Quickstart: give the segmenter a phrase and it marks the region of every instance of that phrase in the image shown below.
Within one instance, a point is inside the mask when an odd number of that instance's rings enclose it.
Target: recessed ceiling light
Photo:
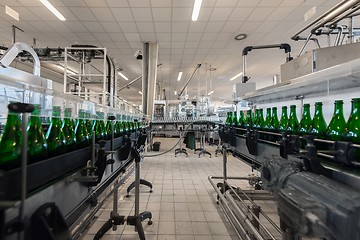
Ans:
[[[64,16],[49,2],[47,1],[49,0],[40,0],[40,2],[52,12],[59,20],[64,21],[66,20]]]
[[[243,40],[247,38],[247,34],[241,33],[237,35],[233,38],[238,41]]]
[[[5,13],[16,20],[19,21],[19,13],[14,10],[6,5],[5,6]]]

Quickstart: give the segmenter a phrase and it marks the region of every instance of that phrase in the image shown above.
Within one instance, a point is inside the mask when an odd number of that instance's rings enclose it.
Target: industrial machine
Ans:
[[[138,128],[132,123],[121,131],[114,131],[120,123],[130,122],[136,118],[142,118],[140,113],[128,107],[114,94],[116,74],[112,60],[107,57],[105,50],[89,46],[78,46],[67,50],[67,56],[81,63],[81,69],[85,69],[84,64],[101,55],[101,60],[105,65],[102,74],[108,77],[81,72],[69,72],[65,63],[65,82],[68,81],[64,88],[59,88],[57,83],[45,78],[40,77],[40,64],[39,57],[32,48],[25,44],[15,43],[0,59],[0,82],[1,110],[2,120],[6,118],[8,108],[22,117],[23,127],[23,133],[21,164],[10,169],[0,169],[0,239],[74,239],[78,238],[112,191],[108,192],[109,186],[122,184],[134,170],[132,163],[134,159],[131,153],[132,139],[136,139]],[[67,148],[67,152],[48,157],[40,160],[29,160],[27,153],[27,119],[29,114],[33,109],[31,104],[37,104],[41,109],[41,117],[44,121],[42,126],[46,126],[46,119],[51,116],[51,109],[55,106],[62,110],[72,109],[72,120],[78,111],[88,115],[77,118],[86,121],[107,121],[110,131],[99,139],[95,135],[95,129],[85,147]],[[30,58],[34,66],[32,74],[10,67],[10,65],[19,54],[24,58]],[[92,82],[101,86],[101,94],[96,93],[94,88],[90,91],[84,91],[83,85]],[[56,89],[65,89],[61,93]],[[135,217],[131,218],[139,224]],[[47,53],[47,58],[52,54]]]
[[[218,202],[241,239],[282,239],[286,240],[305,239],[349,240],[360,239],[360,209],[359,142],[345,138],[332,139],[328,134],[320,135],[311,131],[303,133],[287,128],[276,130],[266,125],[252,124],[248,122],[239,125],[223,127],[219,135],[224,143],[222,147],[224,171],[223,176],[209,176],[210,181],[218,195]],[[325,105],[323,115],[329,124],[332,115],[334,99],[344,101],[345,112],[349,113],[350,101],[356,102],[360,88],[359,74],[360,62],[357,49],[360,43],[354,43],[354,35],[353,19],[360,6],[359,1],[341,1],[340,3],[316,19],[294,36],[293,40],[305,40],[305,44],[298,57],[281,65],[282,81],[270,87],[238,94],[241,99],[249,102],[252,109],[249,114],[259,109],[275,108],[280,109],[291,105],[299,109],[298,116],[304,114],[304,104],[313,107],[315,102],[321,102]],[[252,167],[254,173],[248,176],[227,176],[227,151]],[[330,43],[331,36],[336,37],[334,46],[313,50],[302,54],[307,42],[312,41],[318,44],[321,36],[327,37]],[[267,201],[276,202],[279,224],[263,210],[262,205]],[[246,181],[253,186],[251,190],[235,185],[235,181]],[[311,33],[305,38],[298,36],[309,29]],[[342,45],[344,39],[348,39],[348,44]],[[254,47],[250,49],[257,49],[265,46]],[[246,75],[242,84],[247,81]],[[344,25],[347,20],[350,24]],[[314,121],[310,124],[315,125]]]

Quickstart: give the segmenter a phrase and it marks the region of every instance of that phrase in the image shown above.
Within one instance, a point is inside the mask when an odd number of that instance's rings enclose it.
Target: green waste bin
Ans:
[[[185,144],[186,144],[186,148],[188,148],[192,150],[195,149],[196,145],[194,144],[196,144],[195,139],[195,135],[194,131],[190,131],[189,133],[188,131],[184,140]]]

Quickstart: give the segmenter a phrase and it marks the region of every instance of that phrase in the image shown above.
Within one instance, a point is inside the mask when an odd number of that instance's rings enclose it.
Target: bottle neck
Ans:
[[[343,104],[342,102],[340,103],[335,103],[334,114],[335,115],[343,115]]]
[[[353,115],[357,115],[359,114],[360,106],[360,102],[352,102],[352,106],[351,113]]]
[[[282,115],[283,117],[287,117],[287,108],[282,108]]]

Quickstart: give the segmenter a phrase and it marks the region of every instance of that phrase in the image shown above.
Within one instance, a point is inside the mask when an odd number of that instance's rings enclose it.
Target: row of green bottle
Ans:
[[[96,141],[108,139],[111,139],[112,125],[112,121],[104,122],[104,114],[97,111],[98,119],[90,119],[90,114],[81,109],[79,112],[79,117],[76,121],[71,118],[71,108],[64,109],[64,117],[63,122],[60,118],[61,107],[55,105],[53,108],[52,118],[47,130],[46,135],[43,129],[40,116],[40,105],[34,105],[35,109],[31,115],[27,129],[28,133],[28,151],[29,163],[37,162],[48,157],[52,157],[91,145],[92,133],[95,132]],[[7,170],[18,166],[21,154],[22,136],[22,125],[20,115],[9,111],[7,120],[0,143],[0,169]],[[114,121],[114,137],[120,137],[124,132],[133,131],[141,127],[141,123]],[[120,119],[118,114],[117,119]]]
[[[296,105],[290,105],[290,113],[288,117],[287,106],[283,106],[282,109],[280,120],[278,119],[276,107],[266,109],[266,115],[264,120],[263,109],[256,109],[255,114],[249,109],[244,117],[244,112],[240,110],[240,115],[238,120],[236,112],[228,112],[225,124],[229,126],[250,127],[273,131],[286,132],[293,134],[305,135],[310,134],[317,136],[317,137],[337,141],[343,140],[355,143],[360,144],[360,98],[352,99],[351,113],[347,122],[345,119],[343,109],[343,100],[335,100],[334,113],[329,125],[327,125],[323,116],[322,105],[324,105],[320,102],[315,102],[315,112],[313,118],[311,118],[310,111],[310,104],[304,104],[303,109],[303,114],[299,123],[296,113]]]

